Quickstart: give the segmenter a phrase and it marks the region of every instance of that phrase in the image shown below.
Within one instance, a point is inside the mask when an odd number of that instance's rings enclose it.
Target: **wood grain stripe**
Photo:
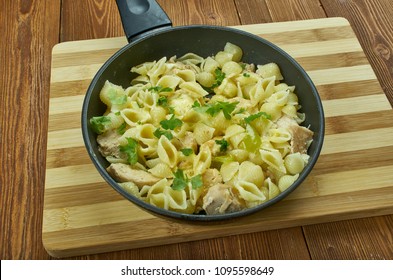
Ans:
[[[321,55],[329,55],[339,53],[344,53],[358,51],[362,51],[361,45],[359,43],[356,38],[351,38],[347,39],[343,39],[326,41],[321,41],[305,43],[291,44],[281,44],[278,46],[285,51],[290,55],[296,59],[304,57],[309,57]]]
[[[286,32],[291,31],[300,31],[312,29],[316,29],[338,27],[349,26],[349,22],[343,18],[332,18],[335,19],[331,21],[327,21],[324,19],[315,19],[296,21],[291,21],[291,25],[286,25],[285,30]],[[277,23],[272,22],[266,25],[254,25],[256,24],[238,26],[234,27],[254,34],[265,34],[278,33],[283,32],[282,23],[277,22]]]
[[[79,147],[84,146],[84,144],[82,136],[82,132],[80,128],[75,128],[73,129],[64,130],[58,131],[52,131],[48,132],[48,136],[47,149],[50,150],[64,148]]]
[[[390,146],[393,147],[393,141],[392,143],[393,135],[393,130],[392,126],[387,128],[381,128],[377,129],[360,131],[328,135],[325,136],[324,143],[321,154],[329,154],[345,152],[352,151],[360,151],[374,148]]]
[[[380,94],[375,95],[354,97],[342,99],[332,100],[326,100],[322,101],[325,117],[332,117],[363,113],[367,113],[372,112],[389,110],[391,107],[385,95],[382,91]]]

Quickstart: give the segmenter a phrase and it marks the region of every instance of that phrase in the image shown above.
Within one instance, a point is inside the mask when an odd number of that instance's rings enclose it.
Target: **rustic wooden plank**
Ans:
[[[265,0],[246,0],[248,1],[240,0],[235,0],[236,7],[237,9],[241,24],[251,24],[264,23],[271,22],[272,20],[267,6]]]
[[[372,0],[359,1],[347,0],[340,1],[330,0],[320,0],[324,8],[329,17],[340,16],[347,18],[351,23],[358,38],[369,60],[371,65],[375,71],[383,89],[391,104],[393,104],[393,58],[391,54],[393,53],[393,12],[391,0],[380,0],[376,1]]]
[[[51,47],[58,42],[58,35],[60,15],[60,1],[37,1],[3,1],[0,13],[0,32],[2,39],[0,43],[0,86],[1,90],[0,99],[0,163],[0,185],[1,193],[0,198],[1,212],[0,259],[28,259],[45,258],[46,254],[41,242],[41,234],[43,198],[42,192],[45,173],[45,150],[47,123],[46,119],[48,107]]]
[[[266,0],[266,3],[271,15],[272,21],[283,21],[296,20],[318,18],[325,18],[326,16],[322,6],[320,5],[319,1],[311,0]]]
[[[312,259],[360,259],[375,260],[392,259],[393,251],[393,237],[391,229],[393,228],[393,215],[352,220],[309,226],[304,227],[305,236],[310,249]]]
[[[116,3],[115,1],[95,0],[77,1],[79,0],[62,0],[61,27],[60,39],[62,42],[67,41],[72,41],[86,39],[90,39],[108,37],[124,36],[124,32],[122,27],[120,18]]]
[[[240,24],[239,18],[237,14],[236,7],[233,0],[202,0],[198,1],[178,0],[159,0],[157,1],[165,11],[172,22],[173,26],[198,24],[217,25],[224,26]]]

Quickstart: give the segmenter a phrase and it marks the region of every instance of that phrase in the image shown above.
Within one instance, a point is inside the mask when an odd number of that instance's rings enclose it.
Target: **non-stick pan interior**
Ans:
[[[179,57],[187,53],[193,52],[203,57],[211,56],[223,49],[226,43],[230,42],[242,48],[244,54],[242,60],[247,63],[262,64],[273,62],[278,64],[287,84],[296,86],[296,92],[306,114],[305,126],[309,126],[315,133],[313,142],[309,149],[310,163],[303,171],[298,181],[302,181],[310,171],[319,154],[322,144],[324,128],[323,111],[317,91],[305,72],[296,62],[279,48],[267,41],[257,36],[230,28],[206,26],[188,26],[168,29],[148,36],[131,43],[120,50],[105,63],[94,78],[88,90],[82,110],[82,126],[84,139],[93,161],[97,168],[107,181],[114,182],[106,172],[104,168],[108,166],[107,161],[98,152],[96,141],[96,135],[89,127],[87,122],[91,117],[102,115],[106,109],[99,99],[99,93],[106,80],[127,88],[134,77],[130,71],[131,67],[150,61],[158,60],[165,56],[169,58],[175,55]],[[286,191],[274,199],[280,200],[288,193]],[[266,205],[275,202],[270,200]],[[210,219],[220,219],[218,216]],[[260,204],[260,208],[265,207]]]

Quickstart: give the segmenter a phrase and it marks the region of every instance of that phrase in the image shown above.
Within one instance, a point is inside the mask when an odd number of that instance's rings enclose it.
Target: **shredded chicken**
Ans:
[[[116,181],[121,183],[126,182],[132,182],[139,187],[143,187],[145,185],[153,185],[158,182],[160,178],[154,176],[146,171],[142,170],[134,169],[129,165],[121,163],[112,163],[107,169],[108,172]]]
[[[226,213],[230,213],[239,211],[245,208],[245,205],[236,197],[235,197],[231,191],[231,186],[226,184],[219,183],[210,187],[207,192],[203,199],[203,204],[202,208],[205,210],[208,215],[222,214]]]
[[[291,140],[291,153],[295,153],[298,152],[303,154],[307,153],[307,150],[312,141],[313,135],[313,131],[305,127],[301,126],[293,119],[286,116],[282,116],[277,122],[277,126],[285,128],[288,129],[288,130],[292,137]]]
[[[223,182],[223,180],[221,174],[218,170],[214,168],[210,168],[205,171],[202,176],[203,184],[206,188]]]
[[[112,156],[120,158],[119,141],[118,143],[119,135],[116,130],[110,130],[106,132],[97,136],[97,141],[99,145],[99,150],[102,155],[106,157],[107,156]]]
[[[187,131],[182,138],[179,139],[181,144],[181,148],[189,148],[193,149],[194,153],[198,152],[197,151],[198,146],[196,141],[192,132]]]

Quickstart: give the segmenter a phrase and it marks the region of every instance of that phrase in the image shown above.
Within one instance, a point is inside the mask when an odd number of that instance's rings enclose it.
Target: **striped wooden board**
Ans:
[[[61,43],[53,48],[45,190],[43,220],[43,243],[49,254],[58,257],[63,257],[166,244],[317,223],[393,213],[393,111],[359,43],[348,22],[342,18],[323,19],[263,24],[236,27],[259,35],[277,44],[298,60],[316,84],[323,102],[326,115],[326,138],[320,158],[311,174],[301,186],[283,201],[263,211],[237,220],[211,224],[196,224],[169,220],[151,215],[131,204],[105,183],[89,159],[82,140],[80,124],[80,113],[85,92],[93,76],[106,59],[126,43],[125,38],[114,38]]]

